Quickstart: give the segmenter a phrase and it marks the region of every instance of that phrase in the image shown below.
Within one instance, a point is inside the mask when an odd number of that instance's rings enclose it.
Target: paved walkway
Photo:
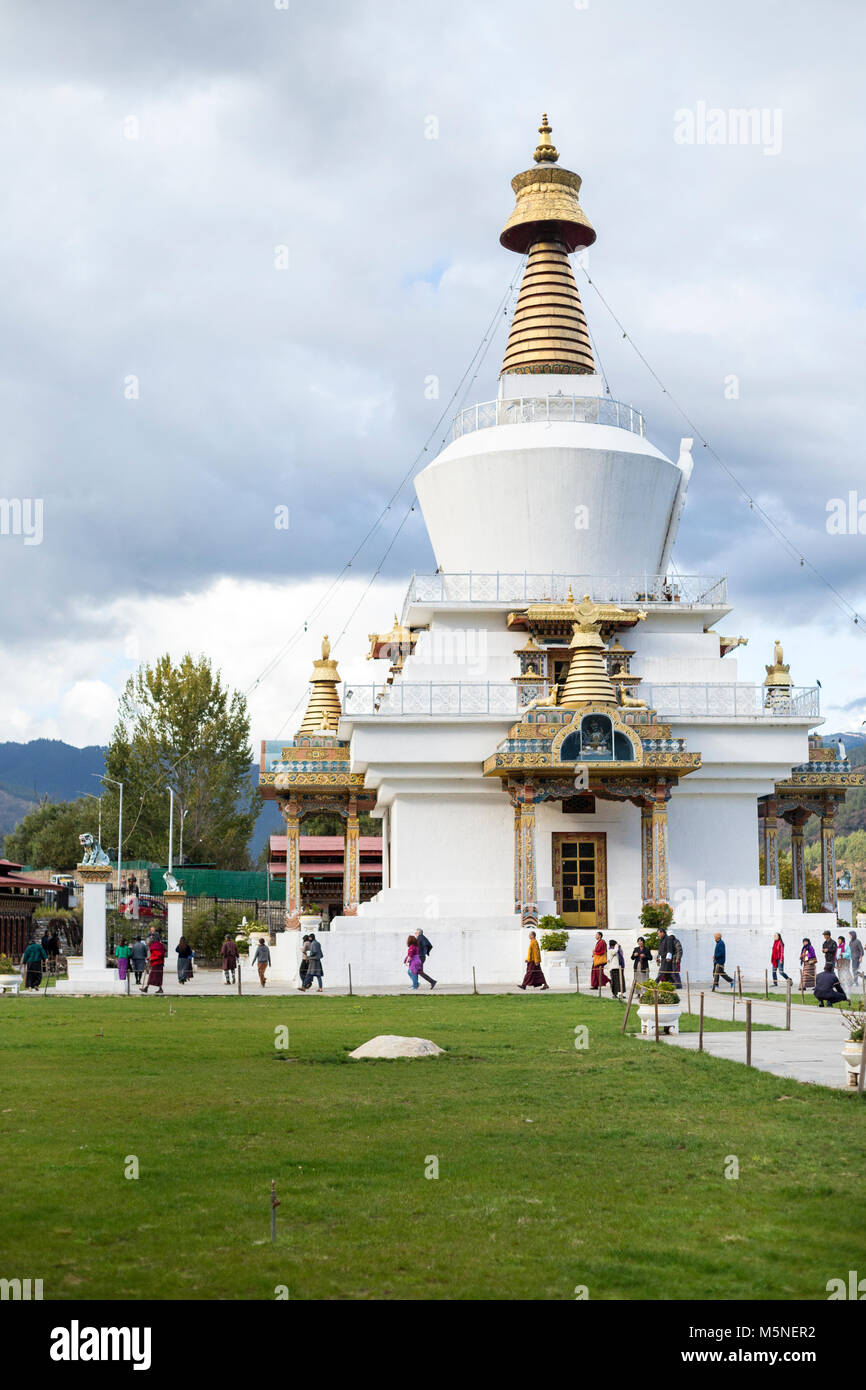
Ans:
[[[832,1009],[792,1003],[790,1031],[785,1031],[785,1004],[752,999],[752,1023],[771,1024],[775,1032],[752,1032],[751,1048],[752,1066],[775,1075],[841,1089],[847,1089],[846,1069],[840,1050],[848,1035],[838,1006]],[[714,1056],[745,1063],[746,1043],[745,1032],[704,1032],[704,1050]],[[720,991],[713,995],[705,991],[705,1017],[732,1019],[733,1001],[730,991]],[[698,1034],[669,1035],[664,1040],[670,1045],[697,1050]],[[745,1022],[746,1000],[736,999],[735,1019]],[[693,1012],[697,1013],[699,1005],[694,987],[692,993]]]

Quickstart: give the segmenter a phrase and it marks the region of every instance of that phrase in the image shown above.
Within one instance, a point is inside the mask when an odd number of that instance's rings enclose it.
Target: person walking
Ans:
[[[323,993],[323,953],[322,946],[313,933],[311,933],[308,941],[306,950],[308,962],[308,966],[301,989],[305,991],[312,987],[314,980],[318,980],[318,992]]]
[[[239,956],[238,947],[231,934],[226,932],[220,951],[221,959],[221,964],[224,974],[226,985],[234,984]]]
[[[647,947],[644,936],[640,936],[634,949],[631,954],[631,959],[634,964],[634,981],[636,985],[644,983],[649,977],[649,970],[651,962],[651,953]]]
[[[129,968],[130,956],[130,947],[125,938],[121,938],[120,944],[115,948],[115,957],[117,962],[118,980],[123,983],[126,980]]]
[[[625,963],[622,949],[614,939],[609,939],[608,944],[608,960],[610,972],[610,982],[613,998],[623,998],[625,994],[624,984],[625,978]]]
[[[657,981],[673,983],[675,971],[675,957],[674,953],[676,942],[675,938],[667,934],[664,928],[660,928],[657,937],[657,960],[658,966]]]
[[[773,981],[774,986],[778,984],[777,973],[785,979],[790,981],[791,977],[785,972],[784,965],[785,948],[781,934],[777,932],[774,937],[771,953],[771,962]]]
[[[266,972],[271,963],[271,960],[269,948],[264,938],[260,938],[255,951],[250,960],[250,964],[257,966],[260,984],[263,989],[266,984]]]
[[[816,953],[809,938],[803,938],[803,943],[800,954],[801,974],[800,988],[802,993],[805,989],[814,987],[816,976]]]
[[[422,967],[431,953],[433,948],[432,944],[423,932],[423,929],[419,929],[416,934],[419,955],[422,963]]]
[[[831,1009],[835,1002],[846,1002],[848,997],[841,985],[834,971],[826,969],[818,973],[813,992],[818,1002],[818,1007],[824,1008],[825,1002]]]
[[[302,954],[299,964],[299,970],[300,988],[303,988],[309,967],[309,957],[308,953],[310,940],[312,939],[311,935],[305,935],[302,940],[301,947]]]
[[[837,948],[835,962],[836,973],[842,988],[848,991],[852,991],[854,987],[854,982],[851,965],[851,955],[849,946],[843,933],[837,937]]]
[[[821,945],[821,949],[824,959],[824,969],[835,972],[837,944],[832,935],[831,930],[824,930]]]
[[[25,988],[39,990],[42,976],[42,966],[47,957],[46,952],[39,941],[31,941],[26,948],[21,957],[21,963],[25,968]]]
[[[602,931],[597,931],[593,946],[591,980],[591,989],[599,989],[603,987],[609,982],[604,970],[608,959],[607,948]]]
[[[139,935],[130,946],[130,967],[133,971],[136,985],[140,985],[143,974],[147,964],[148,952],[147,947]]]
[[[179,984],[185,984],[192,974],[192,958],[193,952],[191,947],[184,936],[181,936],[175,949],[177,956],[177,972]]]
[[[530,929],[526,962],[527,966],[523,981],[518,987],[523,990],[529,987],[537,987],[544,990],[549,988],[541,968],[541,958],[540,949],[535,931]]]
[[[714,937],[715,944],[713,958],[713,983],[711,992],[715,992],[718,987],[720,978],[725,979],[734,989],[734,979],[725,972],[726,954],[726,947],[721,932],[715,932]]]
[[[148,972],[145,984],[140,988],[143,994],[147,993],[150,985],[155,985],[157,995],[164,994],[163,985],[163,976],[166,948],[160,937],[158,931],[148,939]]]
[[[683,950],[682,943],[673,934],[668,934],[668,940],[671,946],[673,957],[673,982],[677,988],[682,987],[681,969],[682,965]]]
[[[855,931],[851,930],[849,933],[849,946],[851,961],[852,975],[856,986],[857,979],[862,977],[862,965],[864,948]]]
[[[403,963],[409,967],[407,971],[414,991],[418,990],[418,977],[422,968],[422,963],[419,952],[417,938],[410,934],[407,939],[407,952]]]

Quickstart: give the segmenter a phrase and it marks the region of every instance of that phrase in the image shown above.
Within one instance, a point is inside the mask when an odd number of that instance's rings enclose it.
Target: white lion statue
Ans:
[[[97,839],[90,833],[83,833],[79,835],[79,843],[86,849],[81,863],[83,866],[106,867],[110,865],[110,861]]]

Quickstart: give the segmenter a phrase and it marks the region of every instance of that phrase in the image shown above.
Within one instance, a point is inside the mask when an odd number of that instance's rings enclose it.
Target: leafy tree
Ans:
[[[214,862],[226,869],[249,868],[248,845],[258,810],[250,777],[250,722],[244,696],[225,687],[207,658],[186,654],[176,666],[166,654],[152,666],[145,665],[128,681],[120,701],[117,723],[106,756],[106,775],[124,784],[124,857],[167,861],[170,784],[175,789],[174,862],[178,861],[182,819],[184,860]],[[116,813],[118,790],[107,782],[103,820]]]
[[[81,798],[68,802],[51,802],[46,800],[27,814],[5,838],[5,854],[8,859],[35,868],[50,869],[57,872],[72,870],[82,859],[83,851],[78,839],[79,833],[88,832],[96,836],[98,829],[98,808],[93,798]]]

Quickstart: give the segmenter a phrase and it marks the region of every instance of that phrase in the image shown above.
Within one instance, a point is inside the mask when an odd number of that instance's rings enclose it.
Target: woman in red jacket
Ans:
[[[780,934],[776,932],[772,946],[771,959],[773,982],[774,986],[777,985],[777,972],[783,976],[787,981],[792,978],[784,971],[784,955],[785,951],[784,944]]]
[[[146,983],[141,989],[141,993],[147,993],[150,984],[157,986],[156,993],[163,994],[163,971],[166,952],[165,946],[157,934],[150,939],[148,946],[148,964],[149,968]]]

